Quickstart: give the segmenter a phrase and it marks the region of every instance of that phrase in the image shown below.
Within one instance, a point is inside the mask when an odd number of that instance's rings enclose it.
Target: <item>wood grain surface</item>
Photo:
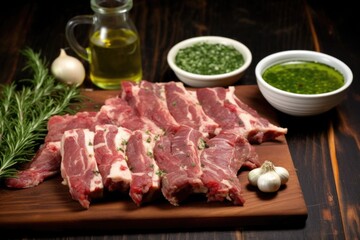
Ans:
[[[128,230],[161,229],[165,230],[174,229],[195,229],[234,228],[248,226],[264,226],[279,225],[304,226],[307,216],[307,210],[301,189],[285,137],[281,137],[276,141],[263,143],[255,146],[261,162],[265,160],[270,160],[277,166],[285,167],[290,172],[290,178],[287,184],[276,193],[263,193],[248,184],[247,176],[248,170],[244,169],[239,173],[239,180],[242,184],[245,201],[244,206],[234,206],[229,202],[219,202],[207,203],[204,196],[192,196],[177,207],[173,206],[162,197],[140,207],[134,204],[127,194],[107,194],[101,199],[92,202],[88,210],[84,210],[78,202],[70,198],[68,187],[61,184],[62,178],[58,176],[44,182],[36,187],[21,190],[5,189],[0,189],[0,229],[14,229],[45,231],[57,231],[60,225],[62,230],[112,230],[116,229]],[[236,95],[242,100],[272,122],[277,124],[273,114],[256,86],[237,86]],[[105,99],[116,95],[119,91],[92,91],[83,93],[91,99],[83,105],[81,111],[98,109],[103,103]]]
[[[46,239],[91,239],[152,240],[156,239],[171,240],[187,239],[206,240],[213,239],[220,240],[229,239],[234,240],[311,239],[360,240],[360,192],[357,187],[360,177],[360,80],[360,27],[356,1],[347,0],[337,1],[315,0],[228,0],[224,1],[208,0],[133,0],[134,5],[130,13],[141,37],[144,79],[154,82],[164,82],[178,80],[165,61],[167,52],[175,44],[187,38],[204,35],[217,35],[235,39],[245,44],[251,50],[253,57],[252,63],[242,79],[236,85],[256,85],[256,80],[254,72],[257,63],[266,56],[279,51],[295,49],[320,51],[338,58],[346,63],[353,71],[354,81],[343,103],[325,114],[306,118],[296,118],[277,112],[266,104],[265,113],[273,115],[282,126],[287,126],[289,130],[286,140],[306,204],[308,217],[304,227],[288,226],[277,226],[240,227],[235,230],[228,230],[224,228],[183,230],[134,231],[130,233],[120,231],[107,231],[97,234],[86,231],[61,231],[61,226],[52,234],[46,235]],[[0,84],[7,84],[25,78],[29,78],[29,73],[23,71],[25,61],[20,52],[27,46],[39,52],[50,62],[58,56],[60,48],[65,48],[70,55],[76,56],[70,49],[65,36],[65,24],[73,16],[93,13],[88,0],[64,0],[58,1],[29,0],[25,1],[7,1],[0,17]],[[16,234],[22,234],[21,239],[36,239],[43,236],[35,232],[8,231],[8,238],[15,239]],[[87,29],[78,29],[79,41],[86,43],[88,36]],[[83,88],[96,90],[87,76]],[[29,208],[37,209],[42,206],[31,204]],[[256,95],[254,102],[264,103]],[[64,195],[64,200],[69,201],[68,196]],[[89,63],[83,61],[85,68]],[[5,208],[0,201],[1,210]],[[7,237],[2,230],[1,236]],[[32,215],[36,219],[40,215]]]

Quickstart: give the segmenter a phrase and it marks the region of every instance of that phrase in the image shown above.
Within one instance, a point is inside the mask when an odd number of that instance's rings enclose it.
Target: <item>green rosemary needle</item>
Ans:
[[[33,73],[33,78],[23,80],[11,84],[0,86],[0,179],[11,177],[15,176],[18,170],[19,164],[30,161],[39,147],[42,143],[47,133],[47,122],[50,117],[54,115],[63,114],[72,112],[70,103],[80,100],[80,90],[73,86],[66,85],[56,80],[49,72],[47,64],[45,60],[41,59],[40,53],[36,53],[28,47],[22,53],[27,59],[26,65],[23,71],[28,70]]]

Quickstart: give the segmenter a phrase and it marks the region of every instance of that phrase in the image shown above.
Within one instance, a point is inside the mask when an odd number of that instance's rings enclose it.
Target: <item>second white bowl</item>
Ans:
[[[259,89],[266,100],[275,108],[284,113],[295,116],[309,116],[323,113],[331,109],[340,103],[343,99],[347,90],[351,84],[353,79],[353,74],[349,67],[344,63],[338,59],[329,55],[315,51],[301,50],[290,50],[288,51],[278,52],[270,55],[262,59],[257,65],[255,69],[255,73]],[[344,77],[344,84],[339,88],[330,92],[315,94],[301,94],[289,92],[274,87],[265,81],[262,75],[266,69],[278,63],[288,62],[290,61],[309,61],[322,63],[332,67],[339,71]]]

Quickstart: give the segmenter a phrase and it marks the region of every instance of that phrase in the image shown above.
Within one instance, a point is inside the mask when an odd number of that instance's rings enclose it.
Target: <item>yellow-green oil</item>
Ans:
[[[90,39],[90,44],[87,50],[89,54],[90,70],[90,79],[95,85],[103,89],[119,89],[121,86],[121,82],[125,80],[129,81],[138,82],[142,79],[142,67],[141,58],[140,41],[137,34],[131,30],[125,29],[119,29],[113,30],[105,29],[101,29],[93,34]]]
[[[333,91],[343,86],[345,82],[344,77],[339,71],[328,65],[319,62],[301,61],[289,61],[291,62],[280,63],[272,66],[265,70],[263,74],[264,80],[273,86],[279,89],[290,92],[302,94],[319,94]]]

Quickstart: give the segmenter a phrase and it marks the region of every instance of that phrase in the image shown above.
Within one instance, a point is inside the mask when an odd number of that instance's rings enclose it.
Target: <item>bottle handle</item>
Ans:
[[[76,38],[75,33],[75,27],[81,24],[93,24],[93,16],[91,15],[80,15],[72,18],[68,21],[65,30],[66,37],[68,42],[70,46],[75,52],[75,53],[81,57],[85,60],[89,61],[89,55],[87,51],[84,47],[80,45]]]

